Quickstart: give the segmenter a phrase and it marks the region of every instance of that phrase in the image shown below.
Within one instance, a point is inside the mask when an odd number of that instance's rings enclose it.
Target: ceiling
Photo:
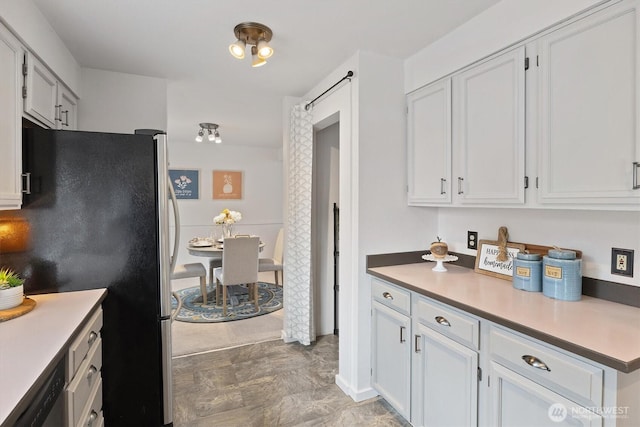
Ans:
[[[33,0],[73,55],[81,67],[93,68],[168,79],[168,132],[172,140],[192,141],[201,122],[219,123],[224,144],[280,147],[282,139],[282,99],[286,96],[303,97],[325,77],[360,50],[405,59],[500,0],[282,0],[272,1],[238,0],[227,2],[208,0]],[[243,21],[261,22],[275,32],[271,44],[275,52],[264,67],[251,68],[249,52],[243,61],[235,59],[228,53],[228,45],[235,40],[233,27]]]

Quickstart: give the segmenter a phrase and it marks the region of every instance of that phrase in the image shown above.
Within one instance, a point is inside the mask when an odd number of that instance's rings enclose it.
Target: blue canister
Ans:
[[[538,292],[542,291],[542,264],[541,255],[529,253],[518,253],[514,259],[513,282],[513,288],[534,292]]]
[[[543,288],[543,294],[548,297],[568,301],[577,301],[581,299],[582,289],[581,260],[576,258],[576,251],[557,249],[553,249],[548,251],[548,255],[543,257],[543,276],[542,280]]]

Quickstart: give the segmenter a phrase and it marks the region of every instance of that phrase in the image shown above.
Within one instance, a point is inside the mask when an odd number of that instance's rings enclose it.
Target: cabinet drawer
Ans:
[[[87,404],[92,391],[100,381],[101,375],[102,357],[101,340],[98,339],[81,365],[77,373],[68,387],[66,396],[68,413],[71,420],[79,420]],[[76,424],[73,421],[71,425]]]
[[[85,327],[82,331],[69,347],[67,367],[67,382],[71,381],[86,355],[92,347],[98,340],[103,322],[102,313],[102,309],[98,308],[94,314],[90,318]]]
[[[375,278],[372,278],[372,296],[374,300],[379,302],[404,314],[410,315],[410,303],[411,297],[409,291]]]
[[[73,424],[77,427],[95,427],[100,425],[103,416],[102,409],[102,382],[100,377],[95,387],[92,391],[89,397],[89,401],[84,410],[78,419],[75,419]]]
[[[601,368],[514,334],[492,326],[489,335],[491,358],[521,374],[558,393],[586,406],[598,406],[602,405],[603,383],[603,372]]]
[[[452,308],[420,296],[415,299],[414,313],[414,317],[419,322],[445,335],[466,346],[475,350],[479,349],[479,320],[467,315]]]

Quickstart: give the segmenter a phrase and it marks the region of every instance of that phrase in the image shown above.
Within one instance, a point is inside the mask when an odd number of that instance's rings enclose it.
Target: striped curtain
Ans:
[[[311,248],[312,178],[313,150],[313,129],[311,112],[306,110],[303,103],[292,108],[290,126],[288,174],[288,218],[285,236],[285,255],[283,296],[285,311],[283,325],[285,342],[297,341],[307,346],[316,339],[313,318],[313,302]]]

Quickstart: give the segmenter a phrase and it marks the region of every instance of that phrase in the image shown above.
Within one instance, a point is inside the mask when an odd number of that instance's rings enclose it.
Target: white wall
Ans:
[[[316,131],[314,135],[313,196],[313,213],[314,217],[313,224],[314,252],[313,269],[314,303],[315,327],[317,335],[333,334],[334,322],[334,260],[333,256],[334,242],[334,224],[333,203],[339,204],[339,163],[340,157],[339,122],[320,130]]]
[[[78,104],[78,122],[79,130],[121,133],[133,133],[135,129],[167,129],[167,81],[163,79],[87,68],[82,68],[82,79],[81,83],[83,95]]]
[[[448,242],[452,250],[475,255],[475,251],[466,250],[466,230],[478,231],[480,239],[497,239],[497,229],[503,225],[508,227],[511,241],[577,249],[583,251],[583,276],[632,285],[640,286],[640,263],[636,259],[633,278],[610,274],[611,248],[616,247],[634,250],[637,257],[640,252],[640,212],[565,210],[505,209],[440,208],[438,215],[438,234]],[[410,91],[492,53],[527,37],[590,6],[601,2],[593,0],[569,0],[560,2],[548,0],[530,0],[508,1],[504,0],[405,61],[405,93]],[[424,208],[414,208],[430,216],[432,211]],[[536,197],[529,188],[527,198]],[[528,161],[529,171],[536,166]]]
[[[38,9],[31,0],[0,0],[0,19],[14,31],[24,44],[50,68],[58,78],[62,81],[78,96],[82,96],[80,85],[80,67],[62,41]]]

